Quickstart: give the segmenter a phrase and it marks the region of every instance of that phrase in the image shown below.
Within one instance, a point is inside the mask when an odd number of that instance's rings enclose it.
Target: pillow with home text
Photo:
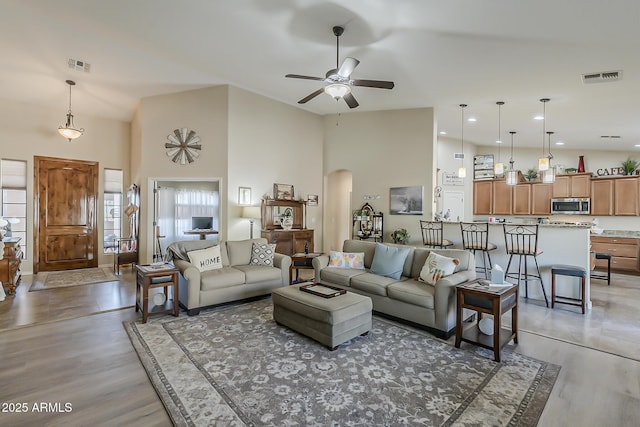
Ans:
[[[187,253],[190,263],[194,265],[201,272],[223,268],[222,263],[220,247],[218,246],[213,246],[208,248],[200,250],[191,251]]]

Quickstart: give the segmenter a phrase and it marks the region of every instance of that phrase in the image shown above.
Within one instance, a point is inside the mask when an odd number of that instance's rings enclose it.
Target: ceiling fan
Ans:
[[[350,108],[356,108],[359,104],[351,92],[351,86],[358,86],[375,88],[392,89],[395,83],[391,81],[369,80],[355,80],[350,78],[352,72],[356,68],[360,61],[351,57],[346,57],[341,66],[339,63],[339,38],[344,33],[344,28],[339,26],[333,26],[333,33],[336,37],[336,68],[328,71],[324,78],[318,77],[294,74],[288,74],[284,77],[293,78],[322,81],[328,84],[298,101],[299,104],[304,104],[324,92],[328,94],[337,100],[341,98],[345,101]]]

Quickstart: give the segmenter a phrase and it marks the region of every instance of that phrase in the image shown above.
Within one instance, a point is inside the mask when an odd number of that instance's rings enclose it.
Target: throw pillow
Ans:
[[[262,243],[254,242],[252,248],[252,253],[250,263],[252,265],[273,266],[273,261],[275,252],[276,244]]]
[[[218,246],[213,246],[209,248],[187,252],[190,263],[196,266],[200,272],[222,268],[222,263],[220,247]]]
[[[404,248],[388,246],[380,243],[376,243],[375,251],[370,270],[370,273],[392,278],[397,280],[401,277],[405,261],[410,251],[410,248]]]
[[[364,252],[353,253],[345,252],[334,251],[330,251],[329,267],[345,268],[360,269],[364,269]]]
[[[460,263],[459,259],[446,257],[435,253],[436,252],[430,252],[420,273],[420,280],[433,285],[439,280],[444,277],[453,274],[457,265]]]

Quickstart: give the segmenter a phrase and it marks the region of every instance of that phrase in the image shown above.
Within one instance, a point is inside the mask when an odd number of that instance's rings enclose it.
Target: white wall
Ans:
[[[34,156],[47,156],[60,158],[95,161],[99,161],[99,194],[103,193],[104,168],[122,169],[124,173],[125,184],[129,180],[130,136],[130,124],[125,122],[98,118],[83,115],[81,111],[74,111],[74,119],[77,126],[86,128],[85,134],[80,138],[70,142],[59,135],[56,129],[66,121],[66,108],[61,103],[61,108],[53,110],[20,103],[0,101],[0,127],[3,131],[0,135],[0,158],[27,161],[27,210],[29,218],[27,226],[27,259],[21,265],[22,274],[31,274],[33,270],[33,235],[34,199],[33,176]],[[112,264],[111,255],[102,255],[103,237],[99,232],[98,244],[99,264]],[[98,206],[98,223],[103,224],[103,202],[99,197]]]
[[[324,176],[338,170],[352,171],[352,190],[351,211],[363,205],[365,195],[380,195],[379,199],[367,200],[375,210],[384,212],[384,227],[385,241],[391,241],[389,234],[397,228],[405,227],[411,236],[410,244],[422,244],[418,219],[432,218],[434,170],[434,121],[433,108],[353,113],[326,116],[324,120],[325,145],[324,154]],[[389,215],[389,195],[390,187],[424,186],[423,202],[424,216]],[[350,223],[351,217],[343,219]]]

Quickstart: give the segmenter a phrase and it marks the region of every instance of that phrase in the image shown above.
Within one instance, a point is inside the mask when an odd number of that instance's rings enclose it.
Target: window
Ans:
[[[2,192],[1,194],[2,204],[2,217],[10,223],[5,227],[7,231],[7,236],[17,237],[21,238],[20,245],[23,251],[23,259],[26,259],[28,242],[27,237],[27,185],[26,181],[27,161],[11,160],[2,159],[0,162],[0,176]]]
[[[104,193],[103,204],[104,208],[103,217],[103,231],[104,253],[114,253],[116,248],[116,239],[121,238],[122,228],[122,206],[123,196],[122,192],[123,180],[123,174],[122,170],[110,169],[104,169]]]

